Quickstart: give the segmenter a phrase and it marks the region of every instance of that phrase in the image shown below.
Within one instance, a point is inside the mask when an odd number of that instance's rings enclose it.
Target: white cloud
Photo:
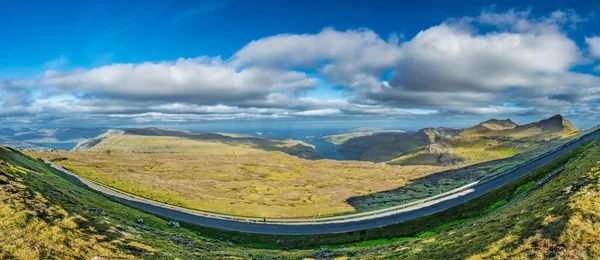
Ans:
[[[495,8],[487,8],[482,11],[478,17],[467,19],[473,22],[473,20],[483,24],[495,25],[501,29],[506,29],[518,32],[541,32],[556,31],[565,26],[571,29],[575,29],[578,24],[587,20],[586,18],[581,17],[571,9],[563,10],[558,10],[545,17],[533,17],[530,9],[520,11],[515,9],[511,9],[505,12],[496,12]]]
[[[317,110],[309,110],[305,111],[297,112],[296,115],[305,116],[325,116],[338,115],[343,113],[338,109],[319,109]]]
[[[532,74],[543,73],[556,73],[568,71],[578,60],[580,55],[577,45],[565,35],[555,32],[542,34],[524,33],[491,33],[479,35],[444,24],[421,32],[403,47],[407,59],[401,66],[399,70],[399,76],[409,81],[427,81],[434,77],[438,77],[442,82],[434,82],[439,88],[446,87],[450,84],[459,84],[466,87],[483,88],[504,88],[512,86],[530,85],[528,80]],[[419,88],[434,88],[437,86],[424,86],[419,83]]]
[[[586,44],[588,45],[589,49],[591,55],[597,58],[600,58],[600,37],[586,37],[585,40]]]
[[[317,86],[318,81],[307,77],[306,73],[253,67],[239,70],[223,62],[218,58],[201,57],[193,59],[181,59],[171,62],[167,61],[154,63],[150,62],[138,64],[113,64],[89,70],[77,70],[63,73],[47,72],[40,82],[44,84],[57,87],[63,91],[92,91],[131,98],[152,99],[176,99],[193,100],[199,103],[215,103],[246,99],[250,97],[257,97],[275,92],[300,91]]]
[[[422,31],[411,38],[392,33],[386,39],[369,29],[353,29],[342,31],[326,28],[316,34],[279,34],[250,42],[225,61],[216,56],[130,64],[111,64],[94,68],[58,72],[49,70],[38,80],[0,80],[0,115],[12,122],[35,122],[68,120],[74,118],[98,122],[109,120],[120,122],[131,120],[142,123],[163,122],[185,122],[189,120],[219,120],[309,117],[400,117],[472,114],[497,115],[529,115],[577,111],[581,113],[600,114],[593,107],[600,99],[600,78],[590,74],[572,72],[572,67],[590,61],[566,32],[585,20],[572,11],[557,11],[542,17],[534,17],[531,11],[510,10],[502,13],[488,7],[477,16],[450,20]],[[345,88],[343,98],[324,100],[303,96],[305,90],[318,87],[320,83]],[[589,37],[585,39],[591,57],[600,57],[600,37]],[[57,68],[62,61],[60,57],[46,66]]]
[[[245,46],[232,57],[232,64],[239,66],[256,66],[260,67],[297,69],[297,68],[318,70],[326,79],[334,84],[350,88],[377,87],[382,83],[380,79],[387,70],[396,66],[402,56],[398,43],[398,36],[390,37],[389,41],[384,40],[374,32],[368,29],[337,31],[329,27],[316,34],[284,34],[268,37],[253,41]]]
[[[447,22],[421,32],[401,46],[404,57],[387,84],[378,89],[364,92],[362,96],[370,102],[376,102],[407,108],[413,107],[435,109],[451,112],[487,114],[508,113],[530,113],[536,111],[530,108],[529,100],[543,96],[555,98],[583,98],[580,94],[598,87],[599,78],[588,75],[569,72],[572,67],[582,61],[582,55],[576,43],[560,30],[558,25],[568,20],[565,13],[554,13],[548,18],[530,19],[529,11],[519,12],[512,10],[506,13],[495,13],[483,12],[479,17]],[[479,21],[510,29],[480,33],[472,29]],[[512,107],[502,107],[501,102],[516,100],[526,109],[516,109]]]
[[[61,56],[58,57],[54,59],[48,61],[44,64],[47,69],[53,70],[58,69],[67,64],[68,64],[68,60],[66,57],[61,55]]]

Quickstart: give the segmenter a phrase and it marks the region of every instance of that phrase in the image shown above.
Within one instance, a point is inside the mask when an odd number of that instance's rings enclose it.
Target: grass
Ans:
[[[229,245],[222,241],[198,235],[197,231],[184,228],[174,229],[167,226],[168,221],[125,206],[89,190],[53,171],[42,162],[31,158],[11,149],[0,146],[0,259],[90,259],[96,256],[114,259],[132,259],[136,258],[153,259],[226,258],[248,258],[248,250],[229,246],[227,251],[222,250]],[[136,219],[144,219],[144,224],[137,223]]]
[[[537,182],[534,180],[532,180],[518,187],[517,188],[513,193],[513,197],[518,195],[522,193],[532,187]]]
[[[206,137],[157,136],[126,134],[104,134],[103,139],[86,151],[30,153],[34,156],[60,160],[59,164],[80,175],[123,191],[158,201],[187,208],[232,215],[265,218],[301,218],[338,215],[384,208],[428,197],[463,185],[491,173],[502,165],[476,167],[481,170],[470,174],[436,174],[459,167],[451,164],[443,166],[394,166],[364,162],[343,162],[328,160],[307,161],[277,151],[265,151],[265,145],[257,145],[256,140],[276,143],[269,145],[285,149],[292,147],[306,147],[296,141],[290,140],[281,141],[210,134]],[[509,157],[525,150],[540,147],[526,143],[513,146],[494,139],[475,137],[462,137],[451,141],[456,158],[472,158],[462,166],[492,159]],[[387,138],[391,141],[380,144],[380,154],[386,154],[390,145],[401,144],[403,140],[411,140],[401,145],[408,149],[427,144],[420,135],[391,132],[383,132],[359,138]],[[389,163],[436,164],[437,155],[412,153],[403,161],[393,161]],[[379,156],[374,152],[366,152],[368,156]],[[518,163],[523,158],[517,158],[510,163]],[[357,137],[349,140],[354,143]]]
[[[517,197],[513,195],[517,188],[533,180],[538,180],[561,167],[571,160],[577,158],[586,148],[594,147],[593,151],[589,152],[587,157],[593,160],[594,156],[600,155],[600,147],[588,143],[554,161],[523,177],[514,182],[497,189],[466,203],[441,212],[424,217],[381,228],[338,234],[332,234],[313,236],[259,236],[234,233],[221,232],[220,236],[226,236],[233,241],[241,243],[248,243],[277,244],[284,248],[308,248],[320,245],[350,245],[356,241],[364,241],[382,239],[404,238],[409,237],[422,239],[426,237],[445,236],[446,232],[467,227],[474,228],[479,219],[487,218],[492,215],[501,213],[495,213],[511,203]],[[498,201],[507,200],[508,204]],[[489,211],[490,207],[496,210]],[[570,164],[571,168],[576,164]],[[488,230],[484,232],[495,232]]]
[[[122,135],[102,142],[90,151],[54,152],[30,153],[34,156],[53,159],[66,168],[82,176],[124,191],[158,201],[182,207],[226,214],[264,218],[300,218],[336,215],[380,209],[424,198],[459,187],[489,174],[495,174],[496,170],[521,162],[519,158],[506,162],[489,165],[474,166],[465,172],[442,172],[456,168],[456,166],[395,166],[365,162],[324,160],[308,161],[281,153],[260,151],[238,146],[229,147],[225,144],[213,144],[217,149],[197,143],[163,137],[137,136]]]
[[[302,158],[311,159],[316,159],[320,158],[314,149],[314,146],[301,141],[289,139],[273,139],[257,138],[238,135],[203,133],[191,133],[178,131],[164,130],[170,133],[156,133],[157,135],[139,135],[134,133],[139,132],[153,132],[153,130],[143,129],[132,129],[124,131],[111,130],[106,133],[95,138],[88,140],[80,147],[76,147],[75,150],[93,151],[109,153],[115,151],[143,154],[219,154],[223,155],[234,154],[243,154],[266,151],[281,152]]]
[[[384,162],[395,165],[457,165],[464,166],[492,160],[507,158],[522,153],[536,150],[546,150],[565,142],[577,135],[582,133],[565,119],[561,117],[552,118],[510,129],[493,128],[491,129],[481,124],[464,130],[459,133],[452,133],[448,135],[436,135],[436,129],[419,132],[426,135],[403,133],[377,134],[358,136],[345,140],[339,151],[354,159],[377,162]],[[341,139],[344,135],[333,136]]]
[[[482,211],[482,215],[483,214],[491,212],[508,203],[508,200],[506,199],[502,199],[490,205]],[[514,191],[513,194],[515,193]]]
[[[410,237],[402,237],[402,238],[382,239],[378,239],[363,241],[355,243],[349,245],[349,247],[370,247],[380,245],[388,244],[396,242],[402,242],[409,241],[414,239],[416,238]]]
[[[241,154],[143,154],[115,151],[108,153],[89,151],[32,153],[35,157],[62,158],[57,163],[80,175],[121,190],[158,201],[183,207],[240,216],[246,216],[274,218],[291,218],[336,215],[355,211],[355,207],[347,202],[349,198],[397,188],[408,184],[411,180],[446,169],[441,167],[425,166],[400,167],[366,162],[325,160],[311,161],[301,159],[281,153],[263,151]]]
[[[365,259],[386,258],[419,259],[555,258],[579,259],[600,257],[600,228],[598,224],[600,193],[600,146],[589,143],[512,183],[467,203],[433,215],[383,228],[339,234],[312,236],[267,236],[232,232],[199,227],[183,223],[180,229],[169,228],[165,220],[114,202],[63,177],[46,166],[42,162],[5,148],[0,149],[0,193],[0,226],[0,258],[40,259],[57,258],[63,259],[88,258],[99,255],[114,257],[154,259],[176,258],[227,259],[275,259],[327,258],[344,257]],[[503,200],[508,202],[492,211],[481,212]],[[522,187],[532,181],[544,181],[544,185],[534,185],[527,189]],[[136,224],[138,218],[144,219],[144,225]],[[303,248],[307,249],[282,251],[281,249]],[[554,170],[560,170],[547,179]],[[106,214],[99,214],[98,208]]]

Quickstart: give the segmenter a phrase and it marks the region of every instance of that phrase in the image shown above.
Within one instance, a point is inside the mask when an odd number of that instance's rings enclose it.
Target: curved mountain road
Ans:
[[[600,137],[600,130],[596,130],[565,146],[558,150],[507,173],[491,179],[441,197],[394,210],[347,219],[340,217],[332,218],[333,220],[324,222],[317,220],[304,220],[296,223],[292,220],[287,223],[280,221],[276,223],[268,222],[263,222],[255,218],[240,218],[226,215],[216,214],[182,208],[146,199],[120,191],[82,177],[73,173],[54,163],[49,162],[50,166],[71,178],[107,196],[127,205],[164,217],[213,228],[252,233],[280,235],[305,235],[335,233],[340,233],[381,227],[425,216],[451,208],[483,195],[518,179],[571,151],[586,142]]]

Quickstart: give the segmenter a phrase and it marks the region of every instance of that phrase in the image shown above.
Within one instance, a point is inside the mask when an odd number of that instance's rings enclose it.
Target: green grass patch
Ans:
[[[426,238],[434,236],[438,234],[438,232],[432,231],[423,231],[425,232],[421,232],[415,236],[418,238]]]
[[[482,211],[482,214],[485,214],[495,210],[504,205],[508,203],[508,200],[506,199],[502,199],[490,205]]]
[[[532,187],[536,182],[536,180],[532,180],[532,181],[526,183],[518,187],[517,188],[513,193],[513,197],[515,197],[525,191]]]
[[[260,249],[275,250],[281,249],[282,248],[278,246],[273,244],[268,244],[252,243],[250,244],[244,244],[243,246],[256,249]]]
[[[401,242],[408,241],[416,239],[412,237],[399,237],[401,238],[384,239],[380,239],[370,240],[354,243],[349,245],[349,247],[369,247],[379,245],[387,244],[397,242]]]
[[[434,230],[439,231],[444,230],[457,225],[461,224],[466,220],[464,219],[460,219],[453,221],[437,226]]]

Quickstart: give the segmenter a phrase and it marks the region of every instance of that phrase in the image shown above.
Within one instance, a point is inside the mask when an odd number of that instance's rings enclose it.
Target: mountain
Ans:
[[[547,119],[541,120],[541,121],[519,126],[506,133],[504,135],[515,137],[529,137],[539,135],[546,137],[562,137],[571,135],[578,132],[580,130],[576,127],[569,121],[561,115],[555,115]]]
[[[366,136],[360,136],[348,139],[341,146],[337,152],[351,159],[378,162],[383,162],[391,160],[400,156],[405,153],[421,148],[445,138],[453,136],[459,133],[461,129],[443,128],[427,128],[414,132],[376,132]]]
[[[524,125],[518,125],[508,119],[506,120],[490,120],[483,122],[476,126],[468,128],[461,132],[459,136],[474,136],[478,135],[485,136],[500,136],[516,138],[538,138],[542,137],[547,138],[555,138],[567,136],[578,132],[580,130],[561,115],[555,115],[550,118]]]
[[[547,119],[523,125],[519,125],[509,119],[491,119],[465,129],[441,128],[425,128],[416,132],[392,133],[374,133],[368,136],[359,136],[351,138],[342,143],[338,152],[352,159],[406,165],[422,164],[427,165],[448,165],[469,164],[508,157],[524,152],[540,148],[550,147],[552,142],[563,140],[580,132],[577,128],[561,115],[556,115]]]
[[[202,132],[192,132],[151,127],[153,128],[130,128],[123,130],[109,130],[105,133],[93,138],[85,140],[79,143],[73,150],[112,151],[121,151],[137,153],[205,153],[212,151],[217,153],[238,152],[244,153],[254,151],[278,151],[306,159],[320,159],[313,146],[304,142],[290,139],[271,139],[252,137],[240,135],[221,134]],[[220,150],[214,148],[221,147]]]
[[[487,121],[480,123],[480,125],[492,130],[499,130],[512,129],[518,126],[518,125],[511,120],[510,119],[502,120],[492,119]]]
[[[490,119],[475,126],[464,129],[460,134],[467,135],[486,134],[494,131],[503,130],[515,129],[518,125],[509,119],[503,120],[494,119]]]

